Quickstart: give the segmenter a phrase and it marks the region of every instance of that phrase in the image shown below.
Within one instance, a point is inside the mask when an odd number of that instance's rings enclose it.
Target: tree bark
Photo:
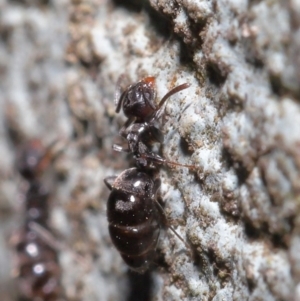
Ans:
[[[19,147],[32,138],[38,138],[46,145],[59,144],[59,149],[42,181],[51,191],[51,234],[56,242],[62,270],[62,283],[65,300],[135,300],[136,295],[144,300],[300,300],[300,86],[300,1],[166,0],[134,1],[90,0],[16,1],[0,0],[0,140],[0,197],[1,228],[2,232],[0,288],[5,300],[16,300],[15,283],[10,272],[14,263],[8,238],[21,227],[24,214],[21,195],[24,182],[15,168]],[[160,123],[165,139],[160,151],[167,160],[196,166],[195,170],[171,166],[161,168],[160,175],[162,182],[161,193],[169,222],[190,246],[192,252],[170,231],[162,231],[156,250],[161,263],[143,277],[131,274],[110,241],[106,218],[106,203],[109,192],[103,181],[105,177],[119,174],[122,170],[134,166],[132,157],[112,151],[112,143],[123,142],[117,135],[125,120],[123,114],[116,114],[114,104],[115,85],[122,74],[124,87],[149,75],[156,77],[157,102],[176,85],[189,82],[190,87],[171,97],[166,104]]]

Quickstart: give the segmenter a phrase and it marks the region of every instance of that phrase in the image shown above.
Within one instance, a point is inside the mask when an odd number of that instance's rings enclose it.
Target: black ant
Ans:
[[[44,229],[50,230],[48,225],[49,211],[49,194],[40,180],[41,174],[48,165],[50,158],[49,152],[47,152],[39,140],[34,139],[27,144],[19,155],[17,167],[19,173],[28,182],[28,188],[25,197],[25,224],[19,233],[14,237],[17,263],[18,269],[18,278],[22,295],[26,300],[41,301],[39,300],[51,301],[55,301],[59,300],[61,296],[60,271],[56,249],[52,248],[34,229],[36,225]]]
[[[116,112],[119,112],[122,105],[124,113],[128,119],[120,131],[120,135],[127,140],[129,148],[125,149],[115,144],[113,148],[118,151],[125,151],[133,153],[138,168],[133,168],[125,170],[118,176],[107,177],[104,181],[107,186],[111,191],[108,201],[107,209],[107,213],[109,225],[109,232],[113,243],[120,253],[122,257],[129,267],[134,270],[141,273],[145,272],[148,268],[154,254],[161,226],[165,225],[174,232],[179,239],[184,241],[171,226],[167,223],[164,211],[157,199],[157,193],[160,186],[160,180],[153,177],[153,172],[159,165],[166,164],[170,164],[192,168],[196,166],[185,165],[168,161],[159,155],[150,150],[151,144],[155,142],[163,143],[163,136],[160,130],[153,125],[160,116],[162,112],[162,106],[170,96],[190,86],[187,84],[183,84],[174,88],[163,97],[158,106],[154,105],[155,94],[153,77],[148,77],[135,84],[130,86],[122,93],[121,98],[117,96],[115,100],[116,108]]]

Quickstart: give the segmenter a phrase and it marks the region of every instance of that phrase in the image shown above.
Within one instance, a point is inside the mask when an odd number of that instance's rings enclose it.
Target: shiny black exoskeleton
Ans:
[[[119,133],[127,142],[127,148],[117,145],[113,145],[114,150],[122,152],[129,152],[133,154],[136,164],[140,168],[154,168],[158,165],[165,164],[182,165],[174,162],[169,162],[158,154],[152,151],[151,147],[153,143],[163,143],[163,135],[161,132],[155,125],[162,113],[163,106],[167,99],[174,94],[179,92],[189,87],[187,83],[178,86],[169,91],[161,100],[158,106],[154,102],[156,95],[154,87],[155,79],[154,77],[147,77],[137,83],[129,86],[120,96],[118,92],[115,98],[116,112],[119,112],[122,106],[124,114],[129,118],[121,129]]]
[[[39,140],[31,140],[24,148],[19,155],[17,167],[19,172],[27,182],[28,186],[25,196],[25,221],[23,226],[15,237],[15,246],[18,271],[18,279],[22,296],[25,300],[38,301],[56,301],[61,300],[60,269],[56,250],[49,245],[34,229],[36,225],[50,232],[49,225],[49,194],[40,180],[41,174],[48,163],[48,158],[47,153]]]
[[[116,111],[118,114],[122,106],[123,110],[126,117],[130,119],[136,119],[144,121],[155,112],[158,110],[154,102],[156,94],[154,89],[155,77],[147,77],[142,80],[136,83],[129,86],[120,96],[117,94],[115,98]]]
[[[141,273],[145,272],[148,268],[154,253],[161,225],[158,205],[156,199],[156,192],[159,187],[160,181],[153,181],[151,177],[146,173],[135,168],[124,170],[118,177],[110,177],[105,179],[105,183],[111,191],[108,201],[107,208],[107,214],[109,225],[109,232],[113,243],[129,267],[134,270]]]
[[[155,251],[159,233],[162,226],[166,226],[173,231],[178,238],[183,240],[170,225],[168,225],[162,208],[157,200],[157,192],[160,186],[160,180],[154,177],[158,166],[164,164],[169,164],[191,168],[195,168],[192,166],[168,161],[158,154],[152,151],[152,143],[163,143],[163,136],[160,130],[156,127],[156,123],[162,113],[162,109],[163,105],[170,96],[188,87],[188,84],[183,84],[174,88],[163,97],[157,107],[154,102],[155,98],[154,77],[148,77],[128,87],[119,98],[119,92],[115,98],[116,112],[119,112],[122,106],[124,113],[128,118],[120,131],[120,135],[127,140],[127,148],[117,145],[112,146],[117,151],[125,151],[133,154],[137,167],[125,170],[119,176],[109,177],[104,180],[105,183],[111,191],[108,201],[107,208],[107,213],[109,225],[109,230],[112,241],[129,267],[134,270],[142,273],[146,271],[152,261]]]

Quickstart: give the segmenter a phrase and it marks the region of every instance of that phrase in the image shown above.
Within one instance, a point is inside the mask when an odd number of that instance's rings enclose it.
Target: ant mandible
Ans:
[[[131,85],[120,95],[120,82],[118,82],[118,86],[115,98],[116,113],[120,112],[122,106],[122,108],[127,120],[119,132],[120,136],[126,139],[128,144],[126,148],[116,144],[113,145],[113,150],[121,152],[128,152],[132,153],[138,167],[143,168],[154,168],[158,165],[164,164],[168,164],[192,168],[193,170],[194,166],[181,164],[169,161],[165,159],[158,154],[153,152],[150,148],[153,143],[163,143],[163,133],[154,125],[160,117],[163,111],[163,106],[168,99],[173,95],[189,87],[190,85],[186,83],[177,86],[168,92],[161,100],[157,107],[154,101],[156,97],[155,88],[155,77],[146,77],[140,81]]]

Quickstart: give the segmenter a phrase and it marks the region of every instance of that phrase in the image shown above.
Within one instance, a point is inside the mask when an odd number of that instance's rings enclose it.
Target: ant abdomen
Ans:
[[[152,258],[156,245],[160,229],[160,223],[157,209],[155,203],[155,195],[157,188],[153,180],[145,173],[135,168],[131,168],[122,172],[118,177],[110,177],[105,180],[106,185],[112,190],[108,200],[107,213],[109,225],[109,232],[113,243],[129,267],[139,272],[143,272],[147,269]]]

